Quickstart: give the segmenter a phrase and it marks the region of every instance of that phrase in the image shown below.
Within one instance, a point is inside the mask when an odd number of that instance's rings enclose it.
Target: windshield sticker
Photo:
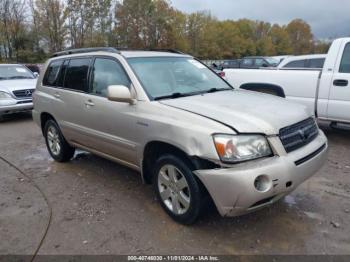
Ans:
[[[190,64],[191,63],[198,68],[201,69],[205,68],[205,66],[199,62],[195,60],[189,60]]]
[[[16,68],[16,71],[22,73],[26,73],[26,70],[22,68]]]

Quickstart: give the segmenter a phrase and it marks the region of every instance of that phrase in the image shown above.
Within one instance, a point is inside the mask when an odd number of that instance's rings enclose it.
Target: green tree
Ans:
[[[313,53],[319,54],[323,54],[327,53],[331,44],[330,42],[326,42],[320,41],[319,40],[314,42]]]
[[[184,13],[174,8],[169,0],[34,0],[0,0],[0,61],[43,61],[50,53],[72,47],[107,46],[115,46],[133,48],[175,48],[203,59],[228,59],[256,55],[273,55],[319,53],[326,53],[330,43],[314,40],[310,26],[304,21],[297,18],[285,26],[247,19],[219,21],[207,11],[201,11],[189,14]],[[31,19],[26,18],[31,14]]]
[[[33,30],[35,34],[41,38],[36,40],[38,46],[40,39],[45,45],[45,49],[47,49],[51,52],[55,52],[64,49],[64,45],[66,38],[67,34],[65,22],[66,20],[66,15],[62,1],[58,0],[37,0],[32,4],[33,18],[33,22],[36,22],[33,25]]]
[[[287,25],[286,30],[289,36],[290,42],[294,44],[292,46],[293,54],[307,54],[312,52],[313,46],[313,36],[311,30],[310,25],[308,24],[304,21],[300,19],[296,19],[292,21]]]
[[[293,53],[292,44],[290,40],[289,35],[285,28],[278,25],[279,24],[274,24],[271,29],[270,32],[271,39],[273,44],[275,48],[275,54],[278,55],[287,55]]]

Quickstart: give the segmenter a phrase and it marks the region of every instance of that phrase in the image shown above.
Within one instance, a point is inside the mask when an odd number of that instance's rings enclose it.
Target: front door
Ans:
[[[342,49],[343,50],[343,54],[341,58],[338,59],[341,60],[337,63],[339,66],[335,73],[334,73],[331,85],[328,106],[328,118],[331,119],[343,121],[350,122],[350,43],[346,43]]]
[[[90,92],[85,98],[85,109],[83,118],[85,129],[89,132],[91,140],[88,146],[100,152],[108,155],[128,164],[138,165],[136,158],[136,148],[135,139],[136,119],[135,115],[136,107],[127,103],[111,101],[107,99],[107,89],[109,85],[123,85],[131,88],[131,82],[128,77],[121,64],[116,59],[101,57],[96,57],[93,63],[90,75]]]

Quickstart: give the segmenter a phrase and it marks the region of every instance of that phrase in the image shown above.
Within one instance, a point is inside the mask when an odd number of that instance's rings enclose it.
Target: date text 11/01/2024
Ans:
[[[128,256],[128,261],[219,261],[219,258],[216,256],[209,256],[203,255],[201,256]]]

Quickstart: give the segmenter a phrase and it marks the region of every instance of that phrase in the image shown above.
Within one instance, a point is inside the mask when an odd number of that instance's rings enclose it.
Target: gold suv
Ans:
[[[236,216],[256,210],[272,203],[289,193],[318,170],[326,159],[327,139],[319,129],[311,113],[304,107],[274,96],[235,89],[202,63],[191,56],[173,51],[121,51],[111,48],[71,49],[58,53],[48,60],[43,73],[38,80],[34,101],[33,117],[42,129],[49,152],[54,159],[61,162],[68,161],[73,157],[75,148],[86,150],[139,171],[144,183],[153,183],[154,189],[163,208],[175,220],[186,225],[195,222],[204,206],[212,200],[221,216]]]

